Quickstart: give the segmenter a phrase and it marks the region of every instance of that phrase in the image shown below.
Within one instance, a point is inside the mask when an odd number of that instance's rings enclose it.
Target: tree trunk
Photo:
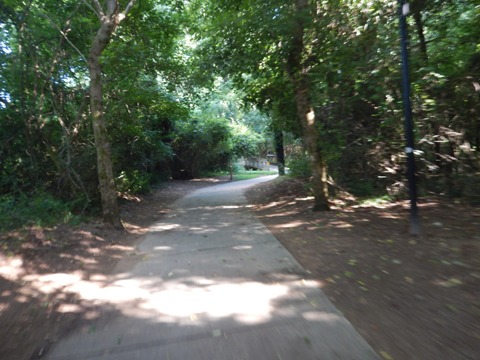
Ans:
[[[97,166],[99,183],[99,187],[101,198],[103,217],[104,222],[112,225],[116,228],[123,228],[120,218],[115,184],[112,166],[110,145],[106,130],[103,113],[101,74],[99,59],[94,57],[90,56],[89,61],[89,67],[91,80],[90,83],[90,98],[92,119],[97,157]]]
[[[314,210],[319,211],[324,211],[329,210],[328,195],[327,169],[326,162],[321,153],[319,146],[319,132],[317,127],[315,114],[309,98],[309,87],[302,81],[295,90],[295,97],[297,108],[297,113],[301,123],[303,131],[303,136],[309,156],[313,180],[312,184],[314,196]]]
[[[283,141],[283,132],[280,130],[275,130],[274,133],[274,139],[276,155],[277,160],[278,172],[280,176],[286,175],[285,174],[285,157]]]
[[[95,142],[97,157],[97,167],[102,207],[103,219],[104,222],[112,225],[116,228],[123,229],[120,217],[111,159],[111,150],[104,119],[104,114],[102,96],[102,87],[100,57],[103,51],[108,44],[115,29],[116,25],[112,17],[103,17],[101,25],[93,42],[88,60],[90,79],[90,103]]]
[[[311,17],[308,0],[295,0],[296,20],[295,27],[293,30],[291,47],[287,62],[287,70],[294,89],[297,112],[297,115],[302,126],[304,140],[309,156],[313,180],[314,210],[329,210],[328,196],[327,169],[326,162],[321,153],[319,145],[320,141],[319,131],[316,123],[316,119],[311,98],[311,89],[308,71],[309,66],[307,63],[310,57],[304,43],[305,26],[305,21]]]
[[[425,67],[428,63],[428,58],[427,45],[424,32],[424,28],[422,16],[422,12],[425,7],[425,0],[418,0],[413,3],[412,13],[413,11],[413,16],[419,41],[420,51]]]

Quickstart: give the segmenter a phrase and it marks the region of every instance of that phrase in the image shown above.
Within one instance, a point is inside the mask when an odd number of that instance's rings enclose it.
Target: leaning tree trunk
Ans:
[[[104,222],[112,225],[116,228],[123,229],[120,217],[111,159],[111,150],[104,119],[104,112],[102,98],[102,92],[101,69],[100,58],[102,53],[109,43],[114,32],[118,25],[124,18],[133,5],[135,0],[130,1],[123,12],[120,12],[118,0],[105,0],[106,9],[104,10],[98,0],[91,0],[100,21],[100,27],[93,42],[89,55],[88,62],[90,78],[90,102],[97,157],[97,163],[100,193],[101,197],[103,217]]]

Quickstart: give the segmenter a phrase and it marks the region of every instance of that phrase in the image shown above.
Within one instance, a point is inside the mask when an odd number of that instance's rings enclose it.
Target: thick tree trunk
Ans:
[[[317,127],[315,114],[309,98],[309,88],[303,81],[297,84],[295,98],[296,96],[297,113],[302,125],[303,132],[303,136],[309,156],[313,180],[312,184],[314,196],[314,210],[321,211],[329,210],[328,195],[327,169],[326,162],[321,153],[319,146],[319,132]]]
[[[328,196],[327,169],[326,162],[321,153],[320,148],[320,138],[315,115],[311,98],[311,90],[308,71],[309,67],[307,63],[310,57],[304,43],[305,27],[305,22],[311,15],[308,0],[295,0],[295,9],[297,14],[296,25],[292,34],[292,40],[290,53],[287,62],[287,71],[294,88],[297,111],[297,115],[302,126],[303,133],[303,137],[309,156],[313,180],[314,210],[329,210]]]

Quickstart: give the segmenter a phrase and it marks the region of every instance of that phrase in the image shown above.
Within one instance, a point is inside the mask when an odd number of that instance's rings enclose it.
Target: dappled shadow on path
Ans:
[[[91,277],[87,280],[73,276],[43,279],[48,281],[58,281],[66,292],[74,293],[84,301],[108,308],[113,307],[118,315],[95,320],[95,333],[86,328],[62,341],[51,354],[50,359],[83,359],[101,357],[105,359],[157,358],[176,358],[219,359],[232,358],[232,354],[242,354],[240,358],[291,358],[316,359],[321,352],[325,359],[335,358],[339,352],[352,353],[352,359],[374,359],[373,355],[343,317],[322,294],[317,283],[309,279],[308,275],[250,212],[248,206],[238,201],[226,205],[221,193],[216,198],[203,199],[201,195],[176,204],[171,213],[152,226],[150,232],[138,247],[137,264],[118,265],[116,273],[108,277]]]
[[[0,324],[0,359],[34,359],[45,353],[49,346],[58,340],[59,334],[63,335],[80,326],[88,327],[100,317],[116,311],[114,308],[96,300],[82,299],[77,292],[68,290],[68,286],[75,280],[80,282],[97,281],[112,271],[113,267],[122,259],[122,267],[127,270],[141,258],[135,245],[148,231],[151,224],[169,213],[168,204],[193,190],[227,181],[227,179],[207,179],[203,181],[177,181],[166,184],[149,195],[142,198],[134,198],[122,202],[121,210],[126,232],[120,232],[95,222],[73,226],[59,226],[51,229],[32,226],[23,230],[0,234]]]

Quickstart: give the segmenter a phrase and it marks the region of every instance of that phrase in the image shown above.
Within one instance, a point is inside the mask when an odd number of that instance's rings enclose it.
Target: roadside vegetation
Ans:
[[[316,209],[328,209],[330,200],[340,188],[357,196],[406,197],[405,165],[397,2],[384,0],[331,2],[303,1],[289,2],[239,1],[169,1],[151,0],[106,7],[105,15],[122,17],[108,44],[98,55],[101,66],[102,118],[92,117],[91,66],[88,55],[97,44],[99,1],[66,1],[61,8],[54,2],[10,0],[2,3],[0,18],[0,189],[2,230],[31,222],[48,223],[85,215],[102,215],[119,225],[115,201],[147,192],[157,182],[196,177],[210,171],[226,171],[239,157],[275,155],[282,174],[285,159],[292,175],[310,178]],[[480,145],[478,7],[475,1],[412,1],[409,19],[411,79],[419,195],[440,194],[478,204],[480,190],[478,149]],[[25,202],[43,196],[49,209],[38,222],[33,214],[39,201]],[[99,138],[92,129],[102,122],[108,135]],[[96,162],[99,148],[109,148],[106,159]],[[112,178],[108,190],[99,180],[104,175]],[[113,190],[115,199],[100,200]]]

